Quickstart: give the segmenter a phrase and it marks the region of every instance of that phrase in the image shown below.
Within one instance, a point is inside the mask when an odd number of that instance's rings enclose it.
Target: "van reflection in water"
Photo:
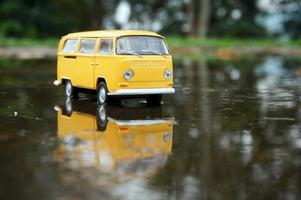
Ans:
[[[116,107],[108,106],[100,106],[90,101],[73,101],[67,100],[66,106],[55,107],[58,112],[57,118],[58,128],[58,136],[61,142],[55,154],[55,159],[62,162],[72,169],[94,168],[101,172],[124,176],[136,174],[149,176],[155,173],[166,164],[168,156],[171,152],[172,146],[173,118],[163,118],[161,107],[128,108],[120,106]]]

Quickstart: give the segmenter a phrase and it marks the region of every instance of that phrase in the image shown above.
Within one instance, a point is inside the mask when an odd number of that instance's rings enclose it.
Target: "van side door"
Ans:
[[[79,87],[91,89],[94,89],[94,83],[95,53],[96,41],[98,40],[95,38],[81,38],[80,41],[79,47],[79,51],[77,55],[76,70],[76,77],[74,83],[74,84]]]
[[[98,42],[98,47],[95,56],[95,61],[96,65],[95,70],[95,75],[96,79],[99,78],[104,78],[106,81],[107,87],[109,91],[114,90],[116,86],[116,56],[114,50],[114,42],[113,38],[101,38]]]

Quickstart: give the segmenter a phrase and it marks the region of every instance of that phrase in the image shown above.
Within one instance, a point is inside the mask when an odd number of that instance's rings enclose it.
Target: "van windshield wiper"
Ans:
[[[161,56],[165,57],[167,56],[163,54],[155,51],[143,51],[149,55],[161,55]]]
[[[122,52],[118,54],[123,55],[135,55],[141,58],[143,57],[139,54],[135,52],[129,51],[126,52]]]
[[[156,55],[160,55],[164,57],[165,59],[166,57],[167,56],[158,52],[151,52]]]

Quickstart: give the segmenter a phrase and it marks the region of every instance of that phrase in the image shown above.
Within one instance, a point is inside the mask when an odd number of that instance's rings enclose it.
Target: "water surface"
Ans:
[[[301,136],[300,131],[301,109],[300,101],[301,89],[301,60],[276,56],[254,57],[222,61],[216,59],[204,60],[176,59],[174,74],[176,94],[164,97],[161,106],[150,107],[142,100],[129,100],[103,107],[98,106],[93,95],[83,95],[77,100],[66,99],[63,95],[63,88],[56,88],[51,85],[56,76],[55,60],[37,61],[0,60],[0,129],[0,199],[231,199],[300,199],[301,177]]]

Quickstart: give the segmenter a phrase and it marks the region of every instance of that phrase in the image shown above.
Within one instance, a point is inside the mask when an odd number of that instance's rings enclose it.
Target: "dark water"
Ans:
[[[97,106],[93,96],[83,96],[78,100],[67,100],[63,97],[63,88],[56,88],[51,85],[55,77],[55,61],[13,61],[1,60],[0,68],[0,199],[163,199],[288,199],[292,200],[301,198],[301,135],[300,131],[301,111],[301,78],[301,60],[276,56],[227,60],[197,60],[181,59],[175,60],[175,81],[176,95],[163,97],[162,106],[150,107],[143,101],[132,100],[124,101],[119,105]]]

